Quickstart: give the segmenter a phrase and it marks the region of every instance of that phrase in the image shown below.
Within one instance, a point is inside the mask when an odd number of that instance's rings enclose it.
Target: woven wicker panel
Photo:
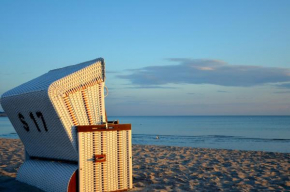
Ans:
[[[68,188],[69,182],[72,176],[77,169],[79,165],[65,163],[46,161],[28,160],[21,166],[18,172],[17,180],[27,184],[32,185],[38,188],[48,192],[66,192]]]
[[[98,58],[93,60],[82,63],[75,65],[68,66],[63,68],[52,70],[45,74],[25,83],[10,90],[6,92],[2,95],[2,98],[11,96],[16,95],[26,94],[27,93],[40,91],[47,90],[50,85],[54,82],[64,77],[72,74],[91,65],[99,63],[102,63],[102,71],[100,72],[102,77],[103,81],[105,80],[105,66],[104,61],[102,58]]]
[[[131,140],[131,130],[126,130],[122,131],[107,131],[85,132],[78,132],[79,144],[79,181],[80,191],[88,192],[91,191],[112,191],[128,189],[132,188],[132,163]],[[106,154],[106,162],[94,162],[94,155],[101,155]]]
[[[74,126],[79,125],[102,124],[105,120],[104,89],[105,71],[105,67],[103,59],[97,59],[91,61],[59,69],[53,70],[37,78],[15,88],[3,94],[1,100],[2,107],[7,114],[30,156],[52,158],[58,159],[78,161],[77,146],[77,135]]]
[[[24,145],[27,152],[30,156],[49,158],[57,159],[72,160],[77,160],[78,156],[77,152],[73,146],[71,140],[62,125],[62,124],[51,103],[47,102],[48,96],[45,92],[36,92],[28,94],[18,95],[8,99],[13,101],[9,106],[9,110],[5,110],[12,124]],[[23,115],[23,120],[27,123],[28,127],[28,131],[24,128],[25,124],[22,123],[19,117],[19,113]],[[37,112],[41,112],[44,118],[47,129],[46,131],[41,117],[37,117]],[[30,112],[33,115],[38,126],[38,128],[33,120],[30,116]],[[24,101],[25,105],[22,105]]]

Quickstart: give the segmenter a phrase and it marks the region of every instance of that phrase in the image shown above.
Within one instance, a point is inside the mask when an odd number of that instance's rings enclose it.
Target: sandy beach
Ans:
[[[290,153],[277,153],[213,149],[207,149],[184,147],[156,146],[133,145],[133,177],[134,187],[131,191],[290,191]],[[15,180],[16,174],[24,159],[23,144],[17,139],[0,139],[0,191],[42,191],[34,187],[19,182]]]

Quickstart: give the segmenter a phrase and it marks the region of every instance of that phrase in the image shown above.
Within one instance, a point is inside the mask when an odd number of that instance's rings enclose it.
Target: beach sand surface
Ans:
[[[228,191],[290,191],[290,153],[279,153],[213,149],[208,149],[185,147],[157,146],[143,145],[133,145],[133,177],[134,187],[131,191]],[[33,192],[42,191],[38,189],[15,180],[16,174],[24,159],[24,153],[23,146],[20,140],[16,139],[0,139],[0,191],[14,191]]]

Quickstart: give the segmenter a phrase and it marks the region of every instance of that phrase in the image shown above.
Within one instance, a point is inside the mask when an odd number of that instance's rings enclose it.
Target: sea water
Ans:
[[[109,120],[119,120],[121,124],[128,123],[132,123],[132,140],[133,144],[152,145],[183,146],[191,147],[208,148],[261,151],[276,152],[290,153],[290,116],[149,116],[133,116],[127,117],[117,116],[108,117]],[[0,137],[5,138],[18,138],[18,137],[8,118],[6,117],[0,117]]]

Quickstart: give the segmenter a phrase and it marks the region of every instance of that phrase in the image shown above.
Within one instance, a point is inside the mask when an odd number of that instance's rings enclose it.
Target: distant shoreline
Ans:
[[[142,116],[132,115],[134,116],[128,115],[129,116],[115,115],[111,115],[107,117],[110,118],[118,117],[119,118],[126,117],[124,118],[129,117],[161,117],[290,117],[290,115],[163,115],[149,116],[151,115],[146,116],[140,115]],[[6,113],[4,112],[0,112],[0,117],[7,117]]]
[[[6,113],[4,112],[0,112],[0,117],[7,117]]]

